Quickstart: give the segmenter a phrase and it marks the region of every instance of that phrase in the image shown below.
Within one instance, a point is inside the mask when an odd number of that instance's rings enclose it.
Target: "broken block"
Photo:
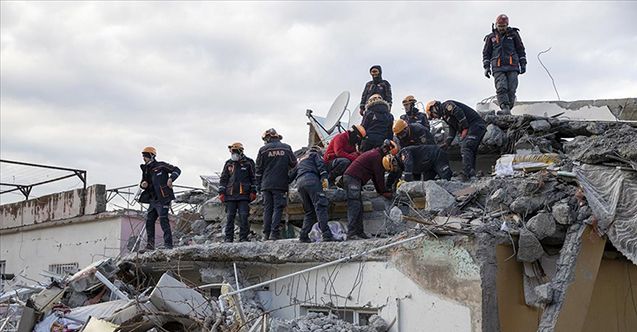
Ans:
[[[539,241],[534,234],[527,229],[524,228],[520,230],[519,242],[519,246],[517,256],[517,260],[524,262],[533,262],[539,259],[544,255],[544,251],[542,246]]]
[[[546,212],[540,212],[535,216],[530,219],[527,223],[527,228],[540,240],[555,233],[556,229],[555,222],[550,214]]]

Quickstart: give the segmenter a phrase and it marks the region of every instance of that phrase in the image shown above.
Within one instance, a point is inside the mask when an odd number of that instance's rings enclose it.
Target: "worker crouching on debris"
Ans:
[[[249,218],[249,203],[255,200],[257,191],[256,172],[256,167],[254,161],[244,155],[244,148],[242,143],[237,142],[227,146],[232,157],[225,164],[220,178],[219,195],[221,202],[225,203],[227,216],[225,231],[225,242],[234,242],[234,222],[237,211],[239,215],[239,241],[243,242],[248,240],[248,236],[250,231]]]
[[[418,145],[401,148],[396,157],[390,154],[383,157],[383,168],[390,173],[387,180],[387,188],[397,189],[402,182],[434,180],[437,176],[441,179],[450,180],[452,176],[452,172],[450,167],[447,153],[436,145]]]
[[[163,233],[164,246],[169,249],[173,247],[172,234],[168,216],[168,212],[170,208],[171,202],[175,197],[172,189],[173,183],[180,175],[181,171],[178,167],[156,160],[157,150],[152,147],[145,147],[142,152],[144,164],[140,165],[142,172],[142,178],[140,186],[144,190],[140,197],[139,203],[149,203],[146,224],[147,243],[146,250],[153,250],[155,247],[155,223],[158,217]]]
[[[402,103],[406,114],[401,115],[400,118],[410,124],[412,123],[416,123],[420,124],[424,127],[430,132],[430,124],[427,117],[424,113],[420,112],[418,108],[415,106],[417,101],[414,96],[410,95],[403,99]]]
[[[380,65],[374,65],[369,70],[372,80],[366,83],[362,95],[360,104],[359,109],[360,114],[362,115],[366,109],[366,105],[369,99],[373,95],[378,94],[381,98],[387,102],[390,109],[392,104],[392,94],[391,87],[390,83],[382,78],[382,69]]]
[[[287,204],[287,194],[289,187],[289,176],[288,172],[297,165],[297,160],[290,146],[281,142],[282,136],[277,133],[275,129],[272,128],[267,130],[262,134],[262,138],[265,143],[259,150],[256,162],[256,175],[257,185],[259,189],[263,194],[264,214],[264,236],[265,240],[275,240],[280,239],[280,224],[284,208]]]
[[[460,132],[461,146],[461,151],[463,166],[463,175],[466,181],[477,175],[475,169],[476,165],[477,151],[480,143],[486,132],[486,124],[477,112],[468,106],[459,102],[450,100],[442,102],[434,100],[429,102],[426,107],[426,112],[429,117],[435,119],[442,119],[449,125],[449,131],[446,142],[440,146],[445,149],[451,145],[456,135]]]
[[[366,184],[371,179],[377,192],[387,198],[391,198],[392,194],[385,188],[384,169],[382,163],[383,157],[388,154],[396,155],[399,149],[397,144],[390,140],[385,140],[381,147],[365,152],[350,165],[344,174],[344,182],[347,196],[348,218],[348,240],[361,239],[366,239],[368,238],[364,231],[363,222],[362,186]]]
[[[354,125],[351,129],[337,135],[330,141],[324,156],[324,161],[329,171],[328,180],[330,185],[334,185],[337,177],[342,175],[347,168],[361,153],[357,150],[357,145],[360,145],[362,141],[366,136],[365,128],[361,125]]]
[[[312,242],[308,236],[314,223],[318,222],[322,235],[323,241],[334,241],[332,234],[328,226],[328,209],[329,203],[324,191],[328,186],[328,173],[318,147],[311,147],[299,160],[291,175],[296,180],[298,192],[301,197],[304,211],[304,219],[299,240],[305,243]]]
[[[393,128],[393,132],[401,148],[404,147],[416,145],[431,144],[435,144],[434,135],[426,128],[418,123],[414,123],[408,124],[404,119],[399,119],[394,122]]]
[[[366,110],[361,125],[365,128],[367,136],[361,145],[361,151],[365,152],[377,147],[380,147],[385,139],[392,139],[393,135],[392,131],[392,127],[394,119],[390,111],[390,105],[378,93],[370,97],[366,105]]]
[[[513,108],[516,98],[516,91],[518,84],[518,74],[525,74],[527,62],[524,45],[518,32],[519,29],[509,27],[509,19],[506,15],[502,14],[496,18],[495,28],[492,27],[492,32],[484,38],[483,59],[484,74],[488,79],[493,72],[497,98],[501,110],[498,114],[506,115],[511,114],[510,109]]]

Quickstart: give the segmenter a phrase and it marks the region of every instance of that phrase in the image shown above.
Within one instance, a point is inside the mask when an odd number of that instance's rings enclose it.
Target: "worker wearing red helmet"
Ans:
[[[504,14],[500,14],[496,19],[495,26],[490,34],[484,38],[483,59],[484,74],[488,79],[493,73],[495,83],[497,98],[501,110],[498,114],[508,115],[513,107],[516,99],[516,91],[518,84],[518,74],[525,74],[527,63],[525,49],[517,28],[509,27],[509,18]]]

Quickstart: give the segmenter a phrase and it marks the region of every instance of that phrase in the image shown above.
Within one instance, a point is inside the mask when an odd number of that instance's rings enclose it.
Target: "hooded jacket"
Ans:
[[[449,133],[446,142],[449,146],[457,134],[457,133],[472,126],[481,126],[486,127],[486,124],[480,115],[470,107],[457,101],[448,100],[441,104],[442,110],[442,118],[449,126]]]
[[[491,66],[493,72],[497,72],[520,71],[519,66],[526,66],[527,63],[525,49],[517,28],[508,27],[504,33],[501,33],[495,29],[483,39],[485,42],[483,50],[483,66],[485,69]]]
[[[278,139],[272,139],[267,143],[263,145],[259,150],[256,162],[256,181],[261,190],[275,190],[288,191],[289,180],[289,176],[288,172],[297,165],[297,160],[291,148],[288,144],[283,143]]]
[[[376,100],[366,105],[367,108],[363,116],[361,124],[366,130],[367,137],[366,139],[374,141],[382,141],[385,139],[392,139],[393,135],[392,128],[394,119],[389,110],[390,106],[385,100]]]
[[[324,158],[325,163],[328,163],[337,158],[346,158],[353,162],[360,154],[356,150],[356,146],[350,143],[350,134],[355,134],[350,131],[346,131],[335,136],[330,142],[325,153]]]
[[[389,82],[382,79],[382,69],[380,65],[375,65],[370,68],[370,72],[374,68],[379,70],[379,76],[368,82],[366,84],[363,91],[360,104],[360,108],[364,108],[369,98],[374,94],[380,94],[384,100],[388,103],[390,108],[392,104],[392,95],[391,86]]]
[[[168,205],[175,198],[173,190],[166,185],[169,178],[175,181],[181,173],[181,170],[177,167],[161,161],[154,160],[147,164],[141,164],[140,167],[142,171],[142,182],[146,181],[149,185],[143,191],[140,197],[140,203],[147,203],[158,202],[164,205]]]
[[[219,193],[225,194],[225,201],[231,201],[250,200],[250,193],[256,193],[256,175],[255,164],[253,160],[243,155],[238,161],[234,161],[231,159],[227,160],[220,178],[220,182]]]
[[[379,147],[373,149],[365,152],[353,162],[349,166],[344,173],[345,174],[356,178],[360,180],[362,185],[366,184],[371,179],[378,194],[382,194],[386,192],[384,173],[385,171],[382,165],[382,161],[383,155]]]

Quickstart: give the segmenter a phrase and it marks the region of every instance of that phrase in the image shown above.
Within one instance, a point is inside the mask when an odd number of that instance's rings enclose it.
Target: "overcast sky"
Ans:
[[[493,81],[483,77],[481,53],[484,39],[498,13],[507,13],[512,27],[518,27],[528,54],[527,74],[521,76],[517,100],[555,100],[556,96],[549,79],[535,57],[539,51],[552,47],[542,58],[555,79],[562,100],[637,97],[637,2],[203,2],[1,2],[1,103],[1,158],[87,169],[90,183],[102,183],[111,188],[139,182],[140,149],[151,144],[158,149],[158,159],[178,165],[184,171],[177,184],[200,186],[199,175],[218,172],[228,157],[227,145],[235,140],[245,143],[247,155],[255,159],[263,130],[274,126],[295,149],[307,144],[306,108],[324,116],[335,97],[342,91],[351,91],[350,109],[356,108],[371,65],[381,64],[384,78],[392,84],[395,101],[392,112],[396,117],[403,112],[399,100],[411,93],[419,100],[456,99],[471,105],[494,94]]]

